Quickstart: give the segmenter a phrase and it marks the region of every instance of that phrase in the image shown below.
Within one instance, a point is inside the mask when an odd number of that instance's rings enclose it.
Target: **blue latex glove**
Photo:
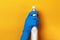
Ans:
[[[31,32],[32,27],[35,26],[38,28],[38,24],[39,20],[37,16],[33,16],[33,14],[38,14],[38,12],[36,11],[31,11],[26,19],[23,32],[21,39],[22,40],[28,40]]]

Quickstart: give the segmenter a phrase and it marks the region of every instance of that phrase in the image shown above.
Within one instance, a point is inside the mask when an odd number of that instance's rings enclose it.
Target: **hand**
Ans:
[[[39,13],[36,11],[31,11],[26,19],[23,32],[21,39],[22,40],[28,40],[32,27],[35,26],[38,28],[38,24],[39,20],[37,16],[34,16],[32,15],[35,14],[37,15]]]

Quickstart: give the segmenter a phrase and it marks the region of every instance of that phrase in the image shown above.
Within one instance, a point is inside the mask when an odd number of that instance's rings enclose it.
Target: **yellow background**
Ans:
[[[41,39],[42,40],[60,40],[60,0],[0,0],[0,40],[19,40],[21,36],[22,32],[22,31],[24,27],[25,18],[26,18],[29,12],[30,10],[31,12],[31,7],[35,5],[37,10],[41,13],[39,13],[41,20],[41,30],[39,27],[39,40]]]

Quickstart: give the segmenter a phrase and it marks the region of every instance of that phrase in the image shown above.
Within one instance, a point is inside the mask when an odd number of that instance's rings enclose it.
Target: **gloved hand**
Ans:
[[[38,25],[39,20],[37,16],[33,16],[33,14],[38,14],[38,12],[36,11],[31,11],[26,19],[23,32],[21,39],[22,40],[28,40],[31,32],[32,27],[35,26],[38,28],[38,27],[39,23]]]

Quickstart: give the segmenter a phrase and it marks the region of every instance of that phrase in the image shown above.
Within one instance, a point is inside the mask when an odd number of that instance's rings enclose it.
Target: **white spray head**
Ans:
[[[32,11],[35,11],[36,9],[36,7],[34,6],[32,6]]]
[[[36,11],[36,7],[34,6],[32,6],[32,11]],[[33,16],[37,16],[37,14],[33,14]]]

